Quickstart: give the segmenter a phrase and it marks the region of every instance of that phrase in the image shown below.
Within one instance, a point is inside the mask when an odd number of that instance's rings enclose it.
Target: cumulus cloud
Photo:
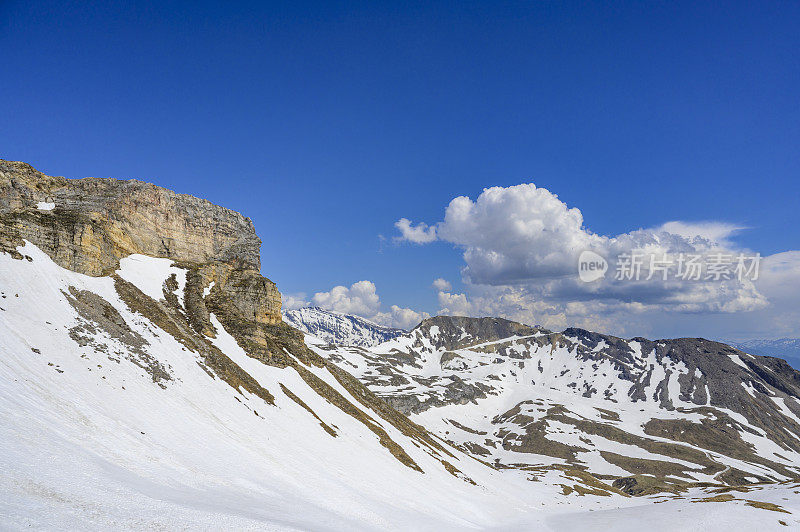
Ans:
[[[733,244],[729,241],[730,237],[747,228],[733,224],[709,221],[705,222],[692,222],[670,221],[653,230],[655,232],[663,232],[678,235],[685,238],[690,241],[694,241],[697,238],[708,240],[710,242],[729,246]]]
[[[281,294],[282,302],[282,309],[287,310],[292,310],[301,308],[309,305],[309,302],[306,298],[306,293],[301,293],[287,294],[283,293],[285,294]]]
[[[666,313],[677,314],[717,313],[730,314],[760,311],[769,306],[768,288],[770,282],[775,283],[778,260],[764,261],[769,267],[763,272],[774,280],[756,280],[736,274],[732,269],[737,258],[755,256],[752,252],[737,246],[731,238],[745,227],[729,223],[672,221],[655,228],[637,230],[614,236],[598,235],[586,229],[581,211],[566,205],[555,194],[531,184],[487,188],[474,200],[465,196],[454,198],[446,208],[443,220],[432,225],[402,219],[396,224],[403,239],[421,243],[439,240],[449,242],[463,251],[464,265],[461,272],[466,293],[453,294],[450,285],[435,281],[441,313],[472,315],[496,315],[557,328],[563,324],[623,327],[629,325],[641,328]],[[609,263],[607,274],[593,283],[582,282],[578,276],[578,257],[586,249],[595,252]],[[700,277],[688,280],[676,278],[676,268],[691,256],[699,256],[703,265]],[[732,263],[724,277],[715,277],[710,264],[716,256]],[[626,262],[636,262],[636,280],[625,276]],[[800,285],[800,275],[790,267],[784,266],[796,285]],[[672,277],[664,278],[664,263],[670,264]]]
[[[359,315],[365,317],[376,315],[380,303],[374,283],[367,280],[363,280],[352,284],[349,288],[345,286],[335,286],[329,292],[316,292],[312,298],[313,305],[326,309],[342,313]]]
[[[433,281],[432,286],[436,289],[442,291],[450,291],[452,288],[451,284],[446,280],[442,278],[438,278]]]
[[[350,287],[342,286],[335,286],[329,291],[315,293],[312,298],[312,304],[321,308],[347,314],[357,315],[382,325],[406,329],[411,328],[430,315],[426,313],[393,305],[386,311],[381,311],[381,304],[375,284],[367,280],[363,280],[353,283]]]
[[[580,251],[601,246],[604,239],[583,229],[583,217],[579,209],[569,208],[553,194],[532,184],[507,187],[493,187],[484,190],[474,202],[466,196],[454,198],[446,208],[444,221],[435,226],[439,238],[464,248],[464,258],[467,264],[464,274],[470,282],[482,284],[508,284],[523,280],[556,276],[574,268]]]
[[[397,241],[408,241],[414,243],[421,244],[433,242],[437,239],[436,232],[436,228],[432,226],[430,227],[424,223],[420,223],[413,227],[411,221],[405,218],[402,218],[393,225],[400,231],[401,236],[396,238]]]
[[[409,308],[402,308],[396,305],[392,305],[389,312],[385,313],[378,313],[374,316],[370,318],[377,323],[389,326],[408,330],[419,324],[422,320],[431,316],[428,313],[415,311]]]
[[[540,326],[553,330],[562,330],[567,327],[581,327],[590,330],[626,336],[648,335],[652,332],[684,336],[703,336],[695,326],[703,320],[698,320],[698,314],[728,316],[727,320],[734,315],[755,315],[766,306],[741,303],[738,297],[730,303],[719,305],[713,310],[698,295],[699,303],[682,303],[667,310],[664,305],[631,301],[593,299],[572,301],[546,298],[524,286],[509,286],[505,287],[473,285],[469,287],[469,293],[438,292],[439,314],[477,317],[488,316],[499,316],[523,323]],[[717,337],[731,337],[727,332],[724,336],[720,333]]]
[[[525,293],[514,287],[484,287],[483,289],[475,288],[470,295],[463,293],[453,293],[441,291],[437,294],[440,308],[440,314],[475,317],[500,316],[517,321],[556,329],[566,327],[566,320],[563,311],[551,304],[527,298]]]

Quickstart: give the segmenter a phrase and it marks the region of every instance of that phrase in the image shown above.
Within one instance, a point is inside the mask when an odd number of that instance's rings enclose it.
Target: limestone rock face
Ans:
[[[25,163],[0,160],[0,250],[14,254],[23,240],[28,240],[48,254],[57,264],[77,272],[93,276],[107,275],[117,269],[121,258],[134,254],[168,258],[200,272],[206,285],[214,281],[216,288],[229,295],[242,313],[261,323],[280,323],[280,295],[273,283],[260,275],[260,240],[256,234],[252,221],[238,213],[192,196],[181,194],[141,181],[93,178],[75,180],[44,175]]]
[[[49,252],[60,265],[90,275],[100,275],[104,270],[117,265],[119,258],[135,253],[197,263],[223,261],[244,269],[256,270],[260,268],[260,242],[251,220],[235,212],[191,196],[176,193],[142,181],[88,178],[76,180],[47,176],[24,163],[0,160],[0,215],[5,223],[11,222],[18,235],[31,241]]]

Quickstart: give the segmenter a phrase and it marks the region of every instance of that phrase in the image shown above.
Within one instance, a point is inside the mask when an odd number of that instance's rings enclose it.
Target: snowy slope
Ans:
[[[0,466],[2,470],[0,510],[6,524],[79,527],[89,522],[103,527],[121,521],[136,525],[216,522],[236,527],[266,522],[278,526],[308,528],[320,522],[337,529],[355,526],[380,527],[393,523],[427,521],[452,526],[483,522],[525,504],[510,493],[490,493],[451,475],[431,456],[374,413],[368,413],[425,471],[424,475],[400,464],[363,425],[319,396],[291,368],[273,368],[248,357],[220,325],[214,343],[275,396],[275,406],[209,376],[199,363],[199,358],[168,334],[128,309],[116,292],[111,278],[90,278],[60,268],[30,244],[19,251],[33,259],[31,263],[0,254],[2,293],[0,317]],[[77,328],[87,325],[68,302],[70,287],[100,295],[149,344],[147,350],[171,377],[159,386],[141,365],[143,360],[121,341],[98,332],[94,344],[81,346],[73,337]],[[124,263],[121,275],[152,295],[174,269],[169,260],[135,257]],[[454,459],[477,480],[489,480],[497,474],[470,459]],[[312,415],[282,392],[282,385],[296,395],[338,434],[332,438]],[[469,500],[485,496],[497,515],[473,511]],[[341,389],[326,369],[312,368],[320,378]],[[433,489],[424,498],[419,496],[421,480]]]
[[[358,316],[339,313],[316,307],[305,307],[297,310],[284,310],[282,314],[284,321],[305,333],[310,334],[331,344],[369,347],[392,339],[403,334],[404,330],[382,326]]]
[[[19,251],[27,260],[0,253],[0,471],[0,520],[3,529],[143,529],[148,528],[326,530],[381,529],[455,530],[488,528],[560,530],[583,530],[614,521],[618,527],[639,528],[645,520],[660,519],[649,529],[672,529],[665,517],[680,514],[707,529],[723,529],[731,524],[781,530],[780,519],[797,526],[800,505],[786,497],[799,488],[791,483],[739,495],[723,509],[717,503],[693,504],[710,494],[695,489],[679,497],[629,498],[574,471],[495,470],[450,447],[438,451],[407,435],[351,395],[326,367],[301,366],[337,390],[356,409],[385,431],[423,470],[417,471],[398,461],[363,422],[322,396],[292,367],[277,368],[247,355],[212,313],[215,346],[274,396],[274,405],[213,375],[200,355],[173,335],[128,306],[111,277],[88,277],[59,267],[30,243]],[[185,284],[181,269],[167,259],[132,256],[122,261],[118,275],[152,297],[150,306],[165,306],[166,280],[174,274],[178,281],[172,292],[181,303]],[[774,501],[790,514],[748,506],[746,499]],[[80,302],[101,303],[103,317],[94,321]],[[443,456],[461,472],[452,475],[443,465]],[[111,320],[119,329],[103,329],[105,319]],[[585,495],[574,492],[576,488],[596,491]]]

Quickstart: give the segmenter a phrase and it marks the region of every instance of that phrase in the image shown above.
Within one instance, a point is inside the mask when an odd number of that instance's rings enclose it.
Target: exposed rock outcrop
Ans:
[[[48,254],[55,262],[63,267],[92,276],[108,275],[118,268],[120,259],[132,254],[169,258],[199,274],[205,287],[212,283],[246,315],[261,323],[280,324],[280,294],[273,283],[260,275],[260,240],[256,234],[252,221],[238,213],[192,196],[180,194],[142,181],[92,178],[74,180],[44,175],[25,163],[0,160],[0,250],[14,254],[23,240],[28,240]],[[200,303],[196,308],[201,315],[205,310]]]
[[[458,349],[481,343],[494,341],[515,336],[526,336],[536,334],[539,329],[501,318],[490,317],[472,318],[457,316],[435,316],[424,320],[414,329],[430,340],[435,347],[449,350]]]

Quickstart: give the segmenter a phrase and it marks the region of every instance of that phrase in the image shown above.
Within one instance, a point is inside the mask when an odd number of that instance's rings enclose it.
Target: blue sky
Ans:
[[[451,283],[445,293],[464,296],[464,312],[502,314],[531,322],[591,326],[630,336],[706,336],[722,338],[798,336],[800,316],[779,298],[800,293],[800,277],[784,276],[738,307],[713,295],[699,306],[677,308],[660,296],[565,310],[569,290],[538,284],[539,273],[520,267],[531,276],[511,286],[498,277],[480,285],[462,276],[478,267],[462,255],[477,244],[455,228],[428,245],[399,240],[395,223],[402,218],[433,225],[442,222],[452,199],[467,195],[476,205],[484,187],[502,187],[510,196],[524,190],[506,188],[531,182],[581,213],[585,231],[610,238],[672,222],[713,222],[728,249],[757,251],[766,256],[800,249],[800,31],[800,4],[787,2],[669,3],[399,3],[281,3],[169,2],[84,6],[71,3],[0,1],[0,56],[5,74],[0,84],[0,158],[27,161],[46,173],[71,177],[135,177],[216,202],[251,216],[263,240],[263,273],[277,282],[282,292],[307,300],[355,311],[399,324],[393,305],[418,313],[454,310],[430,284],[438,277]],[[795,272],[799,257],[785,254],[784,268]],[[488,304],[514,293],[510,306]],[[370,281],[377,292],[362,284],[351,294],[352,283]],[[538,203],[517,204],[526,213]],[[572,300],[587,305],[585,292]],[[502,245],[526,246],[524,239]]]

